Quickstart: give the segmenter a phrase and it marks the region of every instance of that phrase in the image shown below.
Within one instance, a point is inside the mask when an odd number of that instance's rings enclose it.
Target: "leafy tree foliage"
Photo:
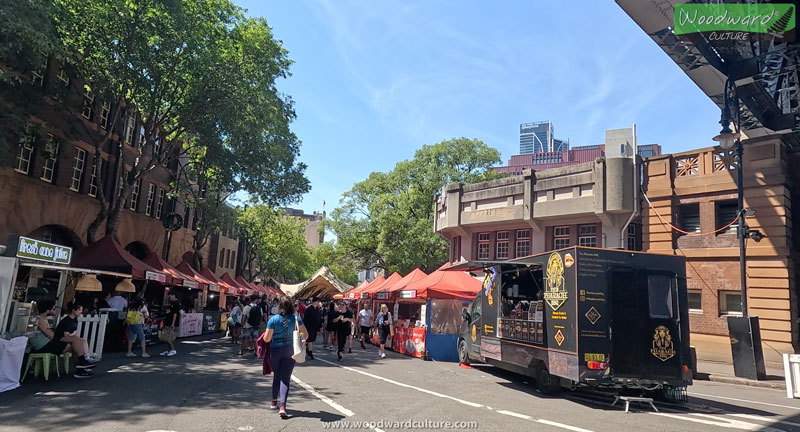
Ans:
[[[306,220],[289,216],[282,210],[261,204],[248,207],[241,211],[238,220],[239,226],[252,249],[256,264],[255,270],[250,276],[260,276],[265,279],[269,277],[282,282],[303,280],[309,272],[312,264],[311,259],[311,252],[306,243],[305,236]]]
[[[338,242],[328,241],[321,244],[312,251],[312,265],[308,277],[322,266],[327,266],[339,279],[348,284],[355,285],[358,283],[357,268],[357,263]]]
[[[471,183],[490,180],[501,176],[490,168],[500,162],[500,153],[477,139],[458,138],[424,146],[416,152],[413,159],[397,163],[392,171],[386,173],[374,172],[365,180],[358,183],[342,197],[339,207],[333,211],[326,225],[335,235],[344,251],[357,262],[359,268],[380,268],[404,274],[418,267],[427,272],[432,271],[446,261],[448,254],[448,246],[445,240],[433,233],[434,201],[435,195],[444,185],[452,183]]]

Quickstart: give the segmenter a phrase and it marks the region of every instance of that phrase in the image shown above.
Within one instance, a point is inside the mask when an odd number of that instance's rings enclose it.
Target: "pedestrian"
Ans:
[[[231,331],[232,339],[232,344],[239,344],[241,336],[242,328],[242,306],[238,299],[237,299],[231,312],[231,316],[233,323]]]
[[[250,348],[251,344],[254,351],[256,347],[255,342],[259,336],[260,325],[263,317],[261,308],[256,304],[252,298],[246,296],[245,300],[246,304],[243,311],[242,336],[242,342],[240,348],[240,356],[243,355],[245,350]]]
[[[58,355],[70,351],[75,354],[76,362],[76,371],[73,376],[77,378],[89,378],[94,376],[89,369],[94,368],[98,362],[89,352],[87,340],[77,336],[78,324],[78,318],[82,315],[83,307],[79,304],[69,302],[65,311],[69,314],[62,319],[51,333],[46,321],[46,315],[54,313],[54,306],[44,305],[41,309],[50,306],[44,313],[39,315],[37,322],[37,328],[47,337],[53,336],[48,342],[35,353],[48,353]]]
[[[312,298],[310,306],[306,309],[305,314],[302,318],[308,330],[308,337],[306,341],[306,355],[308,359],[314,360],[313,351],[313,342],[315,342],[317,334],[322,326],[320,315],[322,311],[321,301],[317,298]]]
[[[272,400],[270,404],[270,409],[279,408],[279,414],[282,419],[288,418],[286,407],[292,372],[296,362],[293,358],[294,353],[293,338],[294,329],[298,329],[302,337],[309,334],[301,318],[296,315],[294,305],[290,299],[283,297],[279,303],[279,313],[269,319],[263,341],[270,343],[270,360],[274,374],[272,390]]]
[[[394,332],[392,317],[391,313],[388,310],[388,306],[382,303],[380,307],[381,311],[377,317],[376,324],[378,328],[380,339],[380,346],[379,355],[381,358],[385,358],[385,345],[388,337],[393,336]]]
[[[367,302],[362,303],[362,309],[359,313],[359,325],[361,334],[360,335],[360,340],[362,349],[366,349],[365,343],[368,341],[370,329],[373,324],[373,315],[372,311],[368,306]]]
[[[262,316],[262,322],[259,328],[259,335],[263,334],[266,328],[266,323],[269,317],[269,308],[270,310],[267,294],[262,295],[258,304],[261,310]]]
[[[150,357],[146,350],[146,342],[144,332],[144,325],[149,319],[149,313],[147,307],[140,298],[136,297],[131,302],[126,317],[126,323],[128,326],[128,342],[127,357],[135,357],[136,355],[132,353],[132,347],[134,342],[138,338],[141,348],[141,356],[144,358]]]
[[[177,329],[180,324],[181,304],[178,300],[174,292],[170,292],[169,297],[169,304],[166,309],[166,315],[160,339],[168,345],[168,349],[161,353],[160,355],[170,357],[176,355],[175,343],[177,334]]]
[[[353,313],[345,306],[344,302],[340,301],[336,303],[333,321],[337,340],[337,357],[339,361],[343,361],[343,352],[351,330],[351,326],[353,322]],[[353,352],[350,348],[349,353]]]
[[[307,305],[306,305],[304,300],[300,299],[297,304],[297,311],[301,319],[305,320],[305,315],[304,315],[307,308]]]
[[[110,308],[120,312],[124,310],[128,307],[128,301],[117,292],[115,291],[111,297],[107,301]]]
[[[326,326],[325,328],[327,332],[327,346],[329,350],[333,350],[334,339],[336,338],[335,331],[335,324],[333,320],[336,316],[335,305],[333,301],[330,301],[328,309],[326,313],[327,319]]]
[[[270,315],[275,315],[279,314],[279,302],[278,298],[273,298],[272,304],[270,310]]]
[[[349,329],[347,337],[348,349],[348,353],[352,353],[352,345],[355,335],[357,328],[355,324],[355,314],[353,310],[350,306],[350,302],[345,299],[344,303],[346,310],[350,317]]]

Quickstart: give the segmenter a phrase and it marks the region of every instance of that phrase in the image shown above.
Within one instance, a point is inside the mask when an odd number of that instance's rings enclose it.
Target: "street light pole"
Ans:
[[[741,290],[741,308],[742,316],[748,316],[747,292],[746,263],[746,241],[748,229],[745,223],[744,193],[743,176],[743,146],[741,140],[737,138],[736,143],[737,177],[738,210],[739,212],[737,237],[739,241],[740,284]]]

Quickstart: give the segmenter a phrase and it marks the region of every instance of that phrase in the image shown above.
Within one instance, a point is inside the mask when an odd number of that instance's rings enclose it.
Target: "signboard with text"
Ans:
[[[69,265],[71,261],[73,251],[71,247],[64,246],[20,236],[15,236],[8,244],[16,246],[15,250],[10,249],[7,255],[12,255],[21,258],[46,262],[54,264]]]

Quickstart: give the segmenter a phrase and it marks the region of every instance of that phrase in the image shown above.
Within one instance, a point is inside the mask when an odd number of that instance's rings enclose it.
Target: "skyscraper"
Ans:
[[[527,154],[560,151],[566,151],[570,148],[568,141],[559,140],[554,138],[554,129],[553,124],[549,121],[540,121],[538,122],[524,123],[520,125],[520,154]]]

